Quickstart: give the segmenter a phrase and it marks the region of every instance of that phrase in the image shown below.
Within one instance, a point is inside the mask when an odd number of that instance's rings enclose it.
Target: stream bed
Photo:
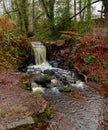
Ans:
[[[37,88],[36,91],[40,91],[49,103],[52,110],[52,115],[50,121],[48,122],[49,126],[45,129],[50,130],[108,130],[108,90],[106,86],[106,89],[100,86],[96,86],[95,84],[91,84],[89,83],[87,84],[79,79],[75,73],[65,70],[59,69],[59,68],[47,70],[42,71],[39,69],[34,68],[34,72],[32,67],[32,72],[28,71],[32,84],[34,81],[35,85],[33,88]],[[63,88],[62,87],[67,84],[71,87],[71,92],[61,92],[60,93],[59,88]],[[49,82],[45,84],[40,84],[44,78],[50,76],[51,76],[51,82]],[[76,82],[80,80],[79,84]]]
[[[50,130],[50,128],[54,130],[108,130],[108,97],[106,97],[103,95],[102,95],[93,88],[91,87],[90,89],[84,90],[73,88],[72,92],[67,93],[63,93],[57,96],[54,96],[48,97],[48,100],[53,109],[54,109],[55,113],[53,114],[53,118],[51,119],[50,124],[49,130]]]
[[[41,92],[50,105],[52,111],[52,115],[50,121],[48,121],[49,126],[41,129],[42,130],[108,130],[108,86],[102,86],[92,83],[85,83],[81,78],[77,72],[63,69],[57,68],[57,66],[53,67],[47,62],[46,61],[46,49],[41,42],[32,42],[33,49],[35,54],[35,59],[36,65],[34,65],[28,66],[27,72],[30,78],[31,83],[33,92]],[[63,88],[64,86],[68,86],[71,88],[71,92],[60,92],[60,88]],[[55,64],[56,62],[52,63]]]

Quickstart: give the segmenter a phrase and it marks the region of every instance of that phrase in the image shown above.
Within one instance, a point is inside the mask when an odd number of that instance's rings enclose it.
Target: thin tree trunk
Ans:
[[[17,14],[18,23],[20,26],[21,31],[25,31],[23,29],[23,22],[22,15],[20,7],[19,0],[15,0],[14,3],[15,1],[15,5],[18,11]]]
[[[33,27],[33,31],[34,31],[36,27],[35,26],[35,0],[32,0],[32,19]]]
[[[76,0],[74,0],[74,16],[76,13]],[[74,20],[77,21],[77,17],[74,17]]]
[[[22,8],[23,15],[24,23],[24,27],[27,34],[29,31],[29,27],[28,14],[28,0],[23,0],[21,4]]]
[[[82,8],[82,0],[79,0],[79,10],[83,9]],[[82,14],[78,15],[80,16],[80,21],[82,21]]]
[[[87,4],[89,5],[87,8],[87,21],[91,21],[91,1],[93,0],[87,0]]]
[[[55,30],[54,15],[54,6],[55,0],[50,0],[49,3],[49,11],[50,19],[49,20],[50,28],[53,34]]]

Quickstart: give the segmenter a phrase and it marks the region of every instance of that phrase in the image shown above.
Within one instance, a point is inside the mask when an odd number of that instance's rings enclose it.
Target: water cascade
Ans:
[[[46,62],[46,49],[44,45],[40,42],[31,42],[31,43],[33,47],[35,57],[35,61],[36,65],[39,65]]]
[[[31,44],[33,48],[35,60],[35,64],[37,65],[29,66],[28,67],[28,71],[31,70],[29,71],[33,70],[33,71],[38,68],[39,68],[44,71],[46,69],[51,69],[52,68],[48,62],[46,60],[46,48],[41,42],[37,41],[32,41]]]

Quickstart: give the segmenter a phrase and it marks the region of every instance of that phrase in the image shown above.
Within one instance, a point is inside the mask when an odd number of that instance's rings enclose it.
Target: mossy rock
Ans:
[[[24,83],[23,81],[23,84],[26,90],[32,91],[30,90],[32,90],[31,85],[29,81],[25,81]]]
[[[35,77],[34,82],[36,82],[38,84],[45,85],[46,83],[50,83],[52,78],[50,76],[46,75],[44,76],[40,75],[40,76]]]
[[[49,76],[48,76],[44,78],[44,82],[46,83],[50,83],[52,78]]]
[[[23,85],[26,90],[31,91],[32,90],[31,85],[29,78],[27,74],[22,74],[21,77],[21,81]]]
[[[50,119],[51,115],[51,109],[48,104],[44,112],[40,114],[37,115],[35,114],[32,115],[33,120],[34,120],[36,125],[40,122],[44,122],[49,119]]]
[[[71,92],[71,87],[69,86],[65,86],[61,88],[59,88],[60,93],[61,92]]]

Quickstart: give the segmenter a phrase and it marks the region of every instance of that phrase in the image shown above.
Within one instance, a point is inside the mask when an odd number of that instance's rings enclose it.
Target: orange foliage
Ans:
[[[71,31],[59,31],[64,34],[75,35],[80,35],[78,33]]]
[[[13,28],[13,24],[9,23],[5,24],[6,29],[8,30],[12,30]]]
[[[8,21],[10,20],[6,17],[0,17],[0,25],[1,31],[0,29],[1,32],[7,30],[8,31],[9,29],[9,31],[13,29],[13,24]]]
[[[22,43],[24,44],[29,42],[30,41],[29,38],[25,37],[22,38]]]

